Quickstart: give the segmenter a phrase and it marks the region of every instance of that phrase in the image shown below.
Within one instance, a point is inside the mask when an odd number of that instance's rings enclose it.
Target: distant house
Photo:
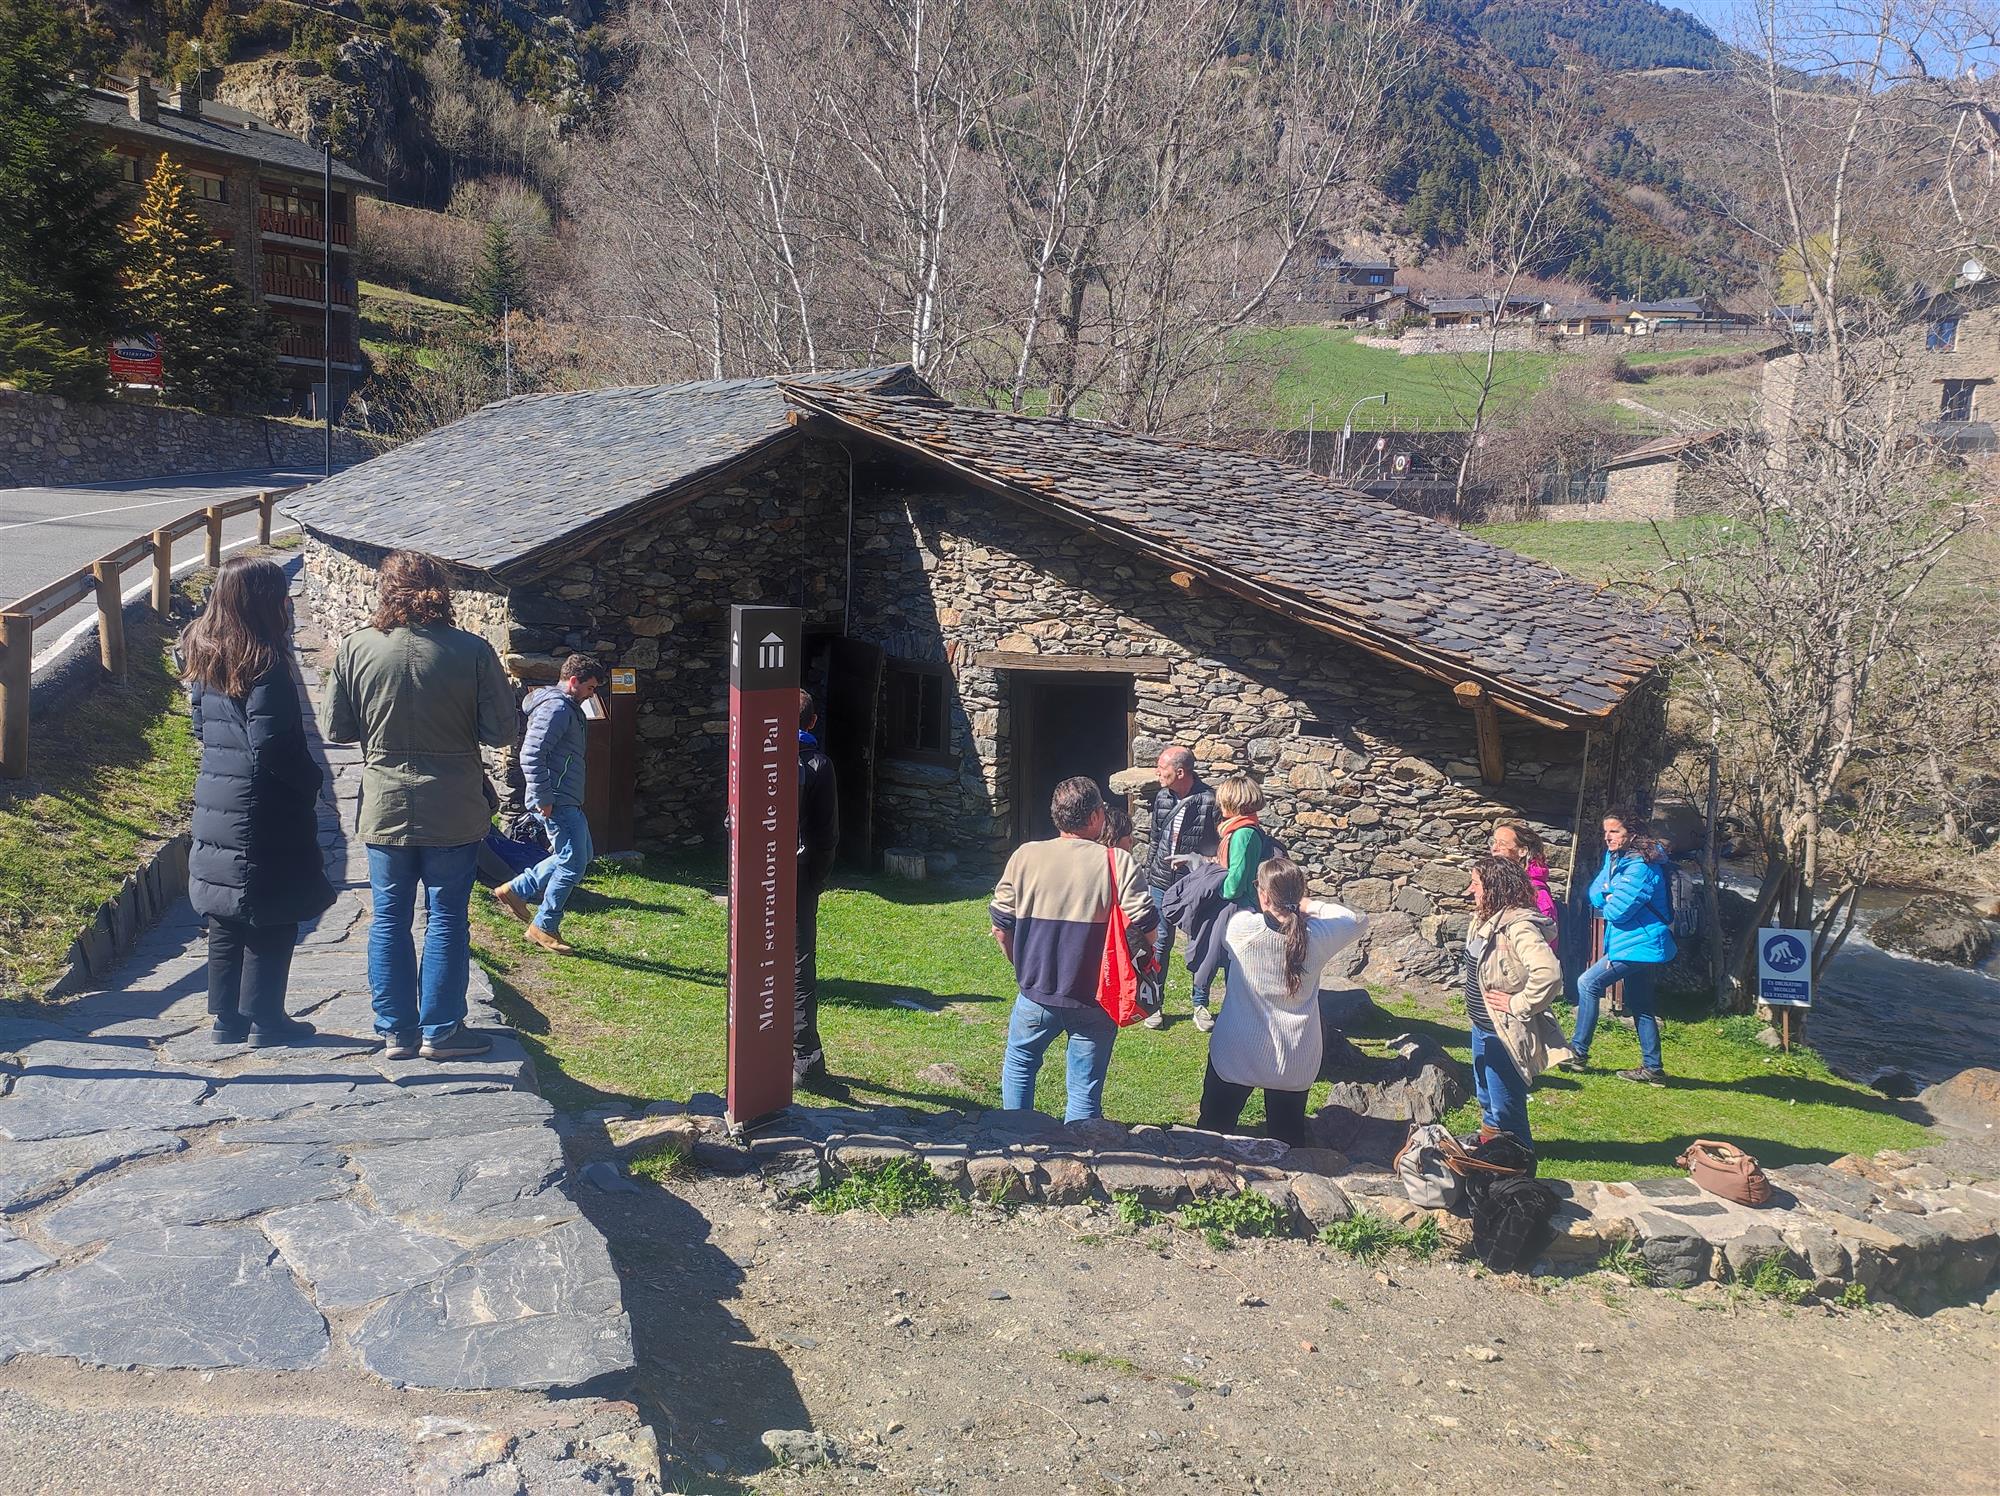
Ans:
[[[1710,458],[1726,434],[1715,429],[1675,436],[1659,436],[1615,457],[1542,507],[1542,515],[1549,520],[1670,520],[1701,511],[1701,497],[1688,491],[1688,477]]]
[[[1765,325],[1773,330],[1793,336],[1808,337],[1815,332],[1815,311],[1811,306],[1802,304],[1774,306],[1764,319]]]
[[[1420,299],[1427,314],[1428,325],[1434,328],[1463,326],[1490,327],[1498,316],[1512,318],[1532,314],[1540,305],[1540,298],[1529,296],[1498,297],[1491,295],[1456,296],[1422,293]]]
[[[1708,298],[1697,297],[1637,302],[1626,313],[1624,330],[1628,335],[1639,336],[1679,333],[1727,333],[1748,325],[1751,319],[1727,311]]]
[[[162,101],[150,79],[140,75],[125,87],[88,89],[81,98],[87,129],[105,141],[133,194],[150,178],[161,155],[170,156],[186,175],[190,197],[212,231],[233,250],[237,280],[277,323],[277,366],[286,402],[294,411],[306,411],[313,387],[321,381],[328,287],[332,303],[332,403],[337,410],[361,373],[353,260],[356,193],[380,191],[380,184],[335,158],[332,166],[333,198],[327,203],[323,151],[243,111],[201,98],[198,89],[182,87]]]
[[[1565,336],[1601,336],[1624,332],[1628,308],[1614,302],[1592,301],[1573,301],[1569,302],[1543,302],[1537,317],[1538,331]]]
[[[1385,294],[1372,302],[1345,307],[1336,313],[1336,320],[1353,325],[1384,325],[1398,321],[1406,317],[1422,315],[1422,307],[1416,300],[1413,292],[1406,286],[1393,286]]]
[[[987,873],[1023,838],[1048,835],[1049,792],[1060,778],[1150,764],[1165,744],[1188,745],[1209,780],[1240,769],[1262,777],[1272,828],[1316,883],[1374,915],[1369,964],[1385,978],[1449,974],[1468,857],[1484,847],[1493,820],[1519,814],[1563,844],[1607,804],[1648,789],[1662,738],[1658,667],[1668,651],[1658,624],[1545,565],[1272,460],[1083,422],[1023,417],[941,401],[906,368],[528,396],[501,402],[300,493],[286,506],[307,530],[303,567],[308,597],[336,633],[366,619],[382,554],[401,545],[433,551],[455,568],[459,620],[492,638],[520,682],[547,678],[574,648],[635,672],[639,841],[657,849],[713,841],[722,834],[730,603],[795,604],[806,614],[806,681],[825,705],[826,744],[840,778],[845,850],[863,862],[886,846],[923,850],[938,864]],[[1588,850],[1568,886],[1581,889],[1592,871]]]
[[[1350,255],[1338,246],[1322,243],[1304,264],[1297,280],[1296,300],[1328,311],[1335,319],[1345,321],[1369,320],[1364,310],[1406,289],[1396,284],[1397,264],[1392,260]]]
[[[1883,376],[1882,391],[1905,402],[1917,428],[1948,450],[1964,453],[2000,450],[1995,424],[2000,424],[2000,279],[1985,275],[1924,299],[1897,331],[1895,368]],[[1802,391],[1813,366],[1814,353],[1785,349],[1767,358],[1763,379],[1762,420],[1767,440],[1780,461],[1794,438]]]

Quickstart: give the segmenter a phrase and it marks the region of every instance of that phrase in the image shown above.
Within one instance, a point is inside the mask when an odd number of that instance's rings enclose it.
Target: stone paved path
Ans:
[[[630,1329],[607,1244],[567,1193],[564,1152],[524,1052],[493,1006],[490,984],[473,966],[470,1024],[497,1033],[491,1056],[453,1063],[384,1060],[374,1036],[365,973],[366,849],[346,839],[360,772],[355,750],[323,746],[330,779],[321,806],[321,842],[340,899],[303,938],[292,972],[290,1010],[320,1029],[302,1046],[260,1050],[217,1046],[209,1039],[203,931],[185,902],[145,938],[112,983],[30,1016],[0,1016],[0,1364],[52,1358],[108,1369],[317,1373],[351,1384],[417,1389],[616,1390],[634,1366]]]

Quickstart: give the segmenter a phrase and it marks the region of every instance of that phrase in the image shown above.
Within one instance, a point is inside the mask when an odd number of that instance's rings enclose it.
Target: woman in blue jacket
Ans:
[[[1654,993],[1660,969],[1677,954],[1671,931],[1671,909],[1667,859],[1656,841],[1644,832],[1645,820],[1638,815],[1615,811],[1601,821],[1607,856],[1589,890],[1589,900],[1604,920],[1604,956],[1579,976],[1576,1030],[1570,1045],[1574,1056],[1561,1067],[1573,1071],[1585,1071],[1603,992],[1613,982],[1622,982],[1625,1009],[1634,1018],[1642,1059],[1639,1069],[1620,1071],[1621,1078],[1652,1085],[1665,1084]]]

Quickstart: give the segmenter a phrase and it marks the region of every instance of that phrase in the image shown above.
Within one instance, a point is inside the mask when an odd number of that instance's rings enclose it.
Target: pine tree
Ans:
[[[105,343],[122,328],[125,301],[120,281],[126,250],[118,228],[122,204],[115,167],[103,146],[84,130],[78,89],[65,75],[82,45],[72,24],[43,0],[0,0],[0,314],[10,330],[0,341],[0,378],[79,395],[101,393],[105,383]],[[33,375],[47,375],[55,368],[55,384],[36,384]]]
[[[526,287],[525,274],[515,254],[504,226],[494,221],[487,226],[481,263],[471,287],[471,303],[488,321],[498,322],[506,309],[520,310],[525,299]]]
[[[249,301],[234,276],[230,248],[213,234],[187,197],[184,172],[164,153],[145,191],[139,212],[125,232],[132,256],[128,282],[136,322],[160,335],[167,390],[171,397],[208,410],[267,402],[275,386],[275,352],[269,319]]]

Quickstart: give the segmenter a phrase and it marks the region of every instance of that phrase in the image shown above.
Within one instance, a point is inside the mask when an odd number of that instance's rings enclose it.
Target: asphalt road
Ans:
[[[0,488],[0,606],[24,595],[169,520],[194,509],[267,488],[286,488],[316,480],[319,473],[282,470],[240,470],[71,487]],[[39,658],[76,624],[91,616],[84,605],[37,629],[36,653]],[[255,538],[256,516],[238,516],[224,523],[224,548]],[[186,537],[175,547],[176,564],[201,557],[199,535]],[[127,592],[149,581],[150,569],[138,566],[125,574]],[[295,527],[279,517],[273,533]]]

